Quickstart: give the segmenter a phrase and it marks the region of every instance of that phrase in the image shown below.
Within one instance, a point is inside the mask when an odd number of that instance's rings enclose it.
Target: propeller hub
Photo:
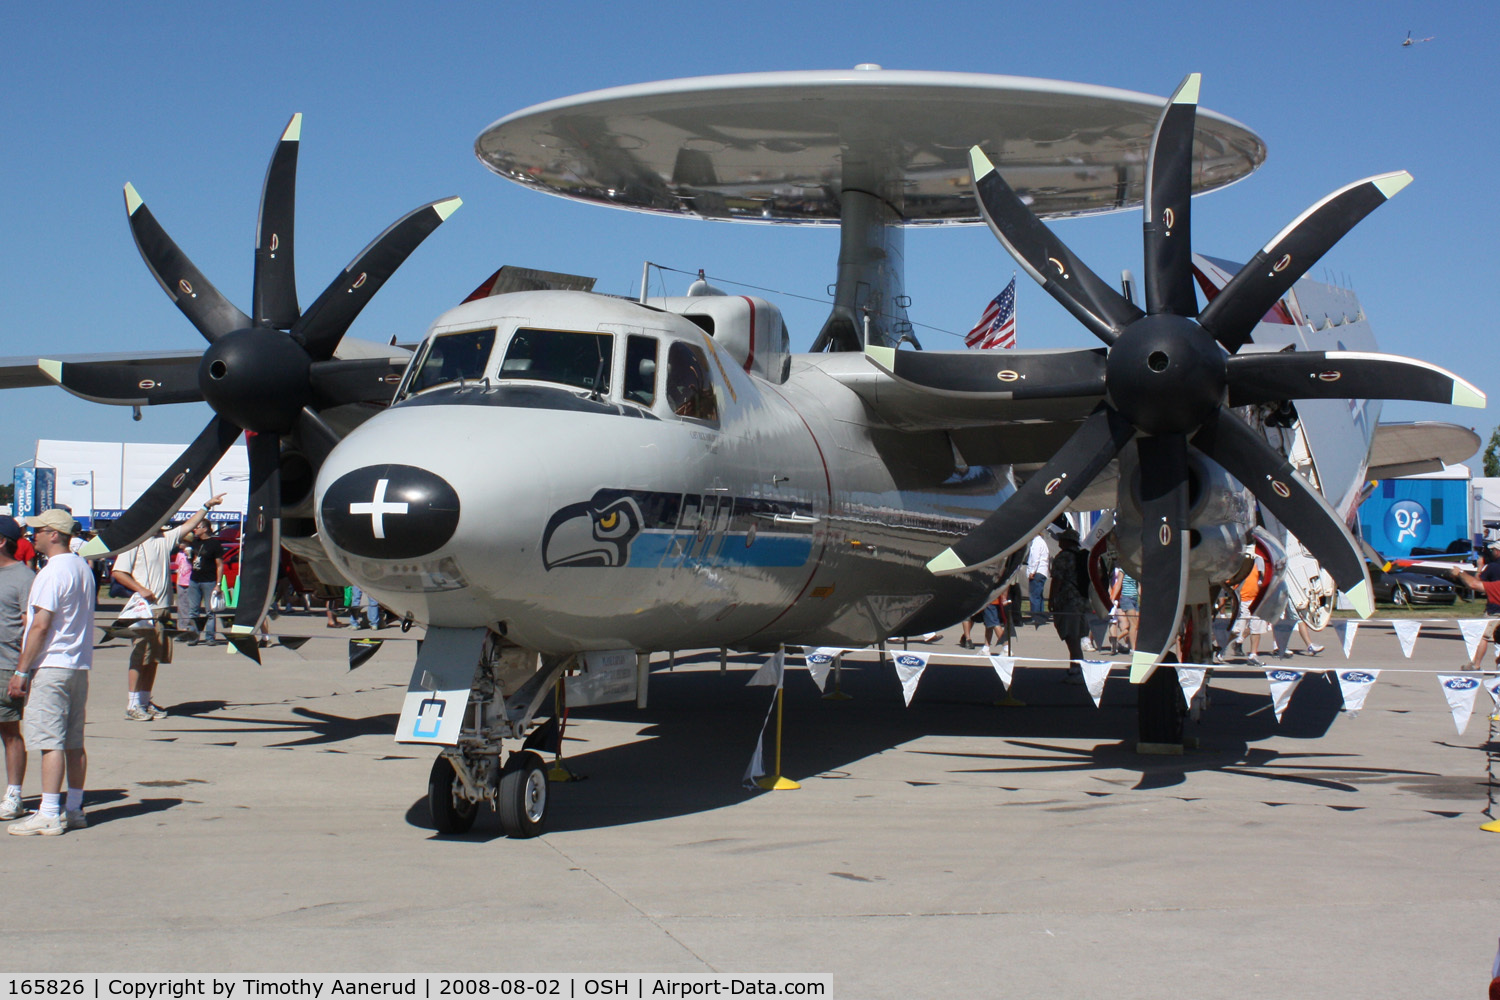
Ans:
[[[301,410],[311,398],[310,370],[311,359],[304,349],[285,333],[271,328],[246,328],[220,336],[204,353],[198,370],[199,389],[216,413],[248,431],[283,434],[292,429]]]
[[[1148,434],[1187,433],[1201,425],[1224,400],[1227,381],[1225,354],[1213,340],[1195,321],[1169,313],[1141,318],[1126,329],[1110,348],[1106,370],[1106,385],[1112,404],[1138,428]]]

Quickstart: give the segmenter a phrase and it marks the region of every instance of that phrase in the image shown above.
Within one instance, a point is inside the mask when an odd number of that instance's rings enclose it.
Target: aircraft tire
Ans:
[[[503,831],[510,837],[520,839],[538,836],[545,828],[548,799],[548,780],[546,767],[542,757],[530,749],[511,753],[501,774],[497,798],[499,818]]]
[[[460,786],[451,761],[441,753],[434,762],[429,778],[428,801],[434,826],[440,834],[455,835],[468,832],[472,826],[478,813],[478,803],[469,801],[462,796]]]
[[[1182,745],[1186,707],[1174,667],[1178,656],[1169,653],[1151,676],[1137,688],[1138,708],[1138,740],[1144,743],[1166,745]]]

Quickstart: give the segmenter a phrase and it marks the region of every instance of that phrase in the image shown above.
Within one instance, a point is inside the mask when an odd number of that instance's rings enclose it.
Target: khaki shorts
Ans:
[[[84,744],[85,714],[89,680],[89,670],[41,666],[34,671],[27,700],[22,732],[28,750],[80,749]]]
[[[25,698],[12,699],[5,692],[14,673],[13,668],[0,669],[0,723],[22,721]]]

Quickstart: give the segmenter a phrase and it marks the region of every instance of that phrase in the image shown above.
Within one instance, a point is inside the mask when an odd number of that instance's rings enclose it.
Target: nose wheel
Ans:
[[[546,766],[542,757],[533,751],[523,750],[511,754],[501,774],[497,797],[497,810],[502,828],[509,837],[520,839],[538,836],[545,828],[548,799],[548,779]]]
[[[434,824],[439,834],[456,835],[468,832],[472,826],[478,813],[479,803],[468,798],[463,783],[458,776],[451,760],[445,755],[440,754],[435,760],[430,773],[428,789],[428,802]]]

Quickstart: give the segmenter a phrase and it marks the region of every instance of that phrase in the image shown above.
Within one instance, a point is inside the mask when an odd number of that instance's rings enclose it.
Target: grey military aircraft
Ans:
[[[206,399],[216,413],[204,431],[121,519],[102,528],[88,555],[128,549],[169,519],[241,431],[249,441],[251,495],[234,632],[249,637],[269,606],[279,545],[288,544],[426,630],[396,739],[440,746],[428,793],[439,829],[463,831],[487,801],[512,836],[534,835],[546,822],[547,776],[534,742],[506,753],[504,741],[526,739],[561,677],[573,704],[641,696],[650,652],[707,646],[766,651],[786,645],[863,645],[949,626],[987,602],[1007,560],[1064,510],[1115,507],[1118,557],[1143,581],[1140,637],[1131,679],[1144,684],[1165,656],[1201,653],[1212,591],[1234,572],[1261,507],[1298,537],[1361,612],[1371,609],[1363,558],[1343,519],[1261,431],[1290,401],[1400,398],[1483,406],[1483,396],[1465,381],[1423,362],[1361,350],[1266,350],[1251,338],[1259,322],[1339,237],[1411,179],[1384,173],[1334,192],[1273,236],[1200,313],[1191,275],[1190,197],[1242,179],[1264,160],[1264,143],[1242,124],[1197,107],[1198,74],[1189,75],[1168,100],[1098,87],[1007,77],[853,69],[678,80],[580,95],[509,114],[480,133],[475,152],[490,171],[546,193],[612,207],[733,221],[840,226],[834,306],[810,353],[795,355],[779,309],[761,297],[724,294],[700,281],[683,297],[627,299],[594,293],[570,276],[501,272],[435,321],[413,354],[344,337],[363,303],[459,202],[435,201],[400,220],[365,249],[304,313],[293,279],[293,183],[301,117],[276,146],[262,196],[252,311],[240,313],[197,271],[127,186],[130,226],[152,274],[211,345],[201,356],[42,363],[51,379],[87,398],[129,406]],[[1025,270],[1104,346],[1069,350],[925,351],[913,337],[902,280],[904,226],[983,223]],[[1144,309],[1095,275],[1041,220],[1118,211],[1144,205]],[[1369,461],[1374,422],[1356,442]]]

